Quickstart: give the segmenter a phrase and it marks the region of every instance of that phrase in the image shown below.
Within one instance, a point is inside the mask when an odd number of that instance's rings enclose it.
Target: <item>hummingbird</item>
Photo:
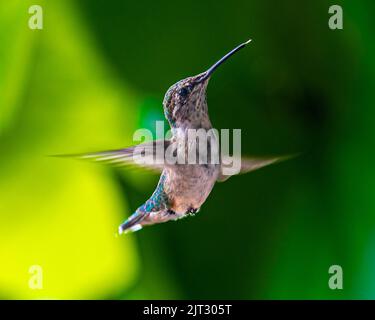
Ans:
[[[179,219],[196,214],[206,200],[216,183],[227,180],[230,175],[223,174],[223,157],[218,163],[192,164],[169,164],[153,161],[149,162],[145,165],[161,173],[160,178],[155,190],[149,199],[143,204],[123,223],[119,227],[119,234],[136,231],[145,226]],[[191,129],[198,129],[209,130],[213,128],[209,117],[206,93],[208,83],[215,70],[238,51],[246,46],[252,40],[248,40],[236,47],[220,59],[204,72],[178,81],[167,90],[163,102],[164,114],[171,128],[172,136],[169,140],[158,140],[141,144],[145,148],[151,149],[151,156],[155,157],[155,151],[159,146],[164,150],[172,144],[176,144],[187,140],[187,132]],[[139,145],[117,150],[98,152],[81,155],[81,158],[91,159],[116,164],[128,164],[141,155]],[[285,159],[285,156],[274,156],[272,157],[241,157],[241,167],[239,173],[246,173]]]

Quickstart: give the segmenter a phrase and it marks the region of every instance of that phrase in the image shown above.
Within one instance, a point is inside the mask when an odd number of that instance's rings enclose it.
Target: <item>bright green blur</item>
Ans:
[[[0,0],[0,272],[0,298],[11,299],[166,299],[173,298],[306,299],[375,298],[375,134],[375,70],[374,21],[369,0],[360,2],[338,1],[344,11],[344,30],[328,29],[328,3],[323,0],[303,4],[296,0],[277,2],[238,0],[220,4],[216,1],[134,1]],[[132,143],[132,135],[137,128],[155,129],[155,120],[163,120],[162,99],[169,86],[181,79],[202,72],[225,53],[249,38],[254,39],[250,45],[228,61],[213,75],[208,88],[208,103],[213,125],[218,128],[242,128],[242,149],[245,154],[284,154],[301,152],[301,157],[246,175],[234,177],[216,187],[196,217],[146,228],[135,234],[117,237],[117,226],[151,195],[159,177],[140,171],[127,171],[81,161],[49,157],[53,155],[122,148]],[[333,291],[328,288],[329,266],[339,264],[344,270],[344,289]],[[44,12],[44,30],[30,30],[28,8],[34,4],[42,5]],[[42,267],[42,289],[33,288],[32,266]]]

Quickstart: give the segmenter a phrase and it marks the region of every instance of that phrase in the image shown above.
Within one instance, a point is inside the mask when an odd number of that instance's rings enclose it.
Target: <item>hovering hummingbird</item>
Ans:
[[[217,181],[224,181],[230,176],[223,174],[223,160],[221,157],[219,163],[199,164],[159,164],[149,161],[148,166],[161,172],[160,180],[152,196],[131,215],[124,223],[119,226],[119,233],[138,230],[145,226],[177,219],[196,214],[207,198]],[[141,144],[146,148],[151,148],[153,157],[156,150],[159,146],[164,150],[173,143],[178,143],[187,139],[187,133],[189,129],[200,129],[209,130],[213,128],[209,117],[206,96],[206,90],[210,77],[220,65],[235,53],[247,45],[251,39],[235,48],[224,56],[203,73],[178,81],[167,90],[163,101],[164,113],[171,127],[172,133],[172,138],[168,140],[158,140]],[[86,154],[81,157],[118,164],[128,164],[141,154],[137,145],[123,149]],[[248,158],[242,157],[240,173],[245,173],[285,159],[287,157]]]

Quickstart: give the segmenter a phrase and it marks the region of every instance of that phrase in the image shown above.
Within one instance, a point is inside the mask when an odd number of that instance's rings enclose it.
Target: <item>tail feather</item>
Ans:
[[[137,211],[129,217],[124,223],[119,226],[119,234],[125,233],[130,231],[134,232],[140,230],[142,227],[142,225],[140,224],[145,217],[146,217],[148,213],[146,212],[141,212]]]

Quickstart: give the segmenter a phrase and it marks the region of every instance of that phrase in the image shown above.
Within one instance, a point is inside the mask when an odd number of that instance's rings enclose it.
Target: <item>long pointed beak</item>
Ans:
[[[243,48],[252,41],[250,38],[249,40],[239,45],[224,56],[213,65],[205,72],[203,73],[202,77],[197,80],[198,83],[207,80],[218,67],[225,61],[230,57],[241,49]]]

